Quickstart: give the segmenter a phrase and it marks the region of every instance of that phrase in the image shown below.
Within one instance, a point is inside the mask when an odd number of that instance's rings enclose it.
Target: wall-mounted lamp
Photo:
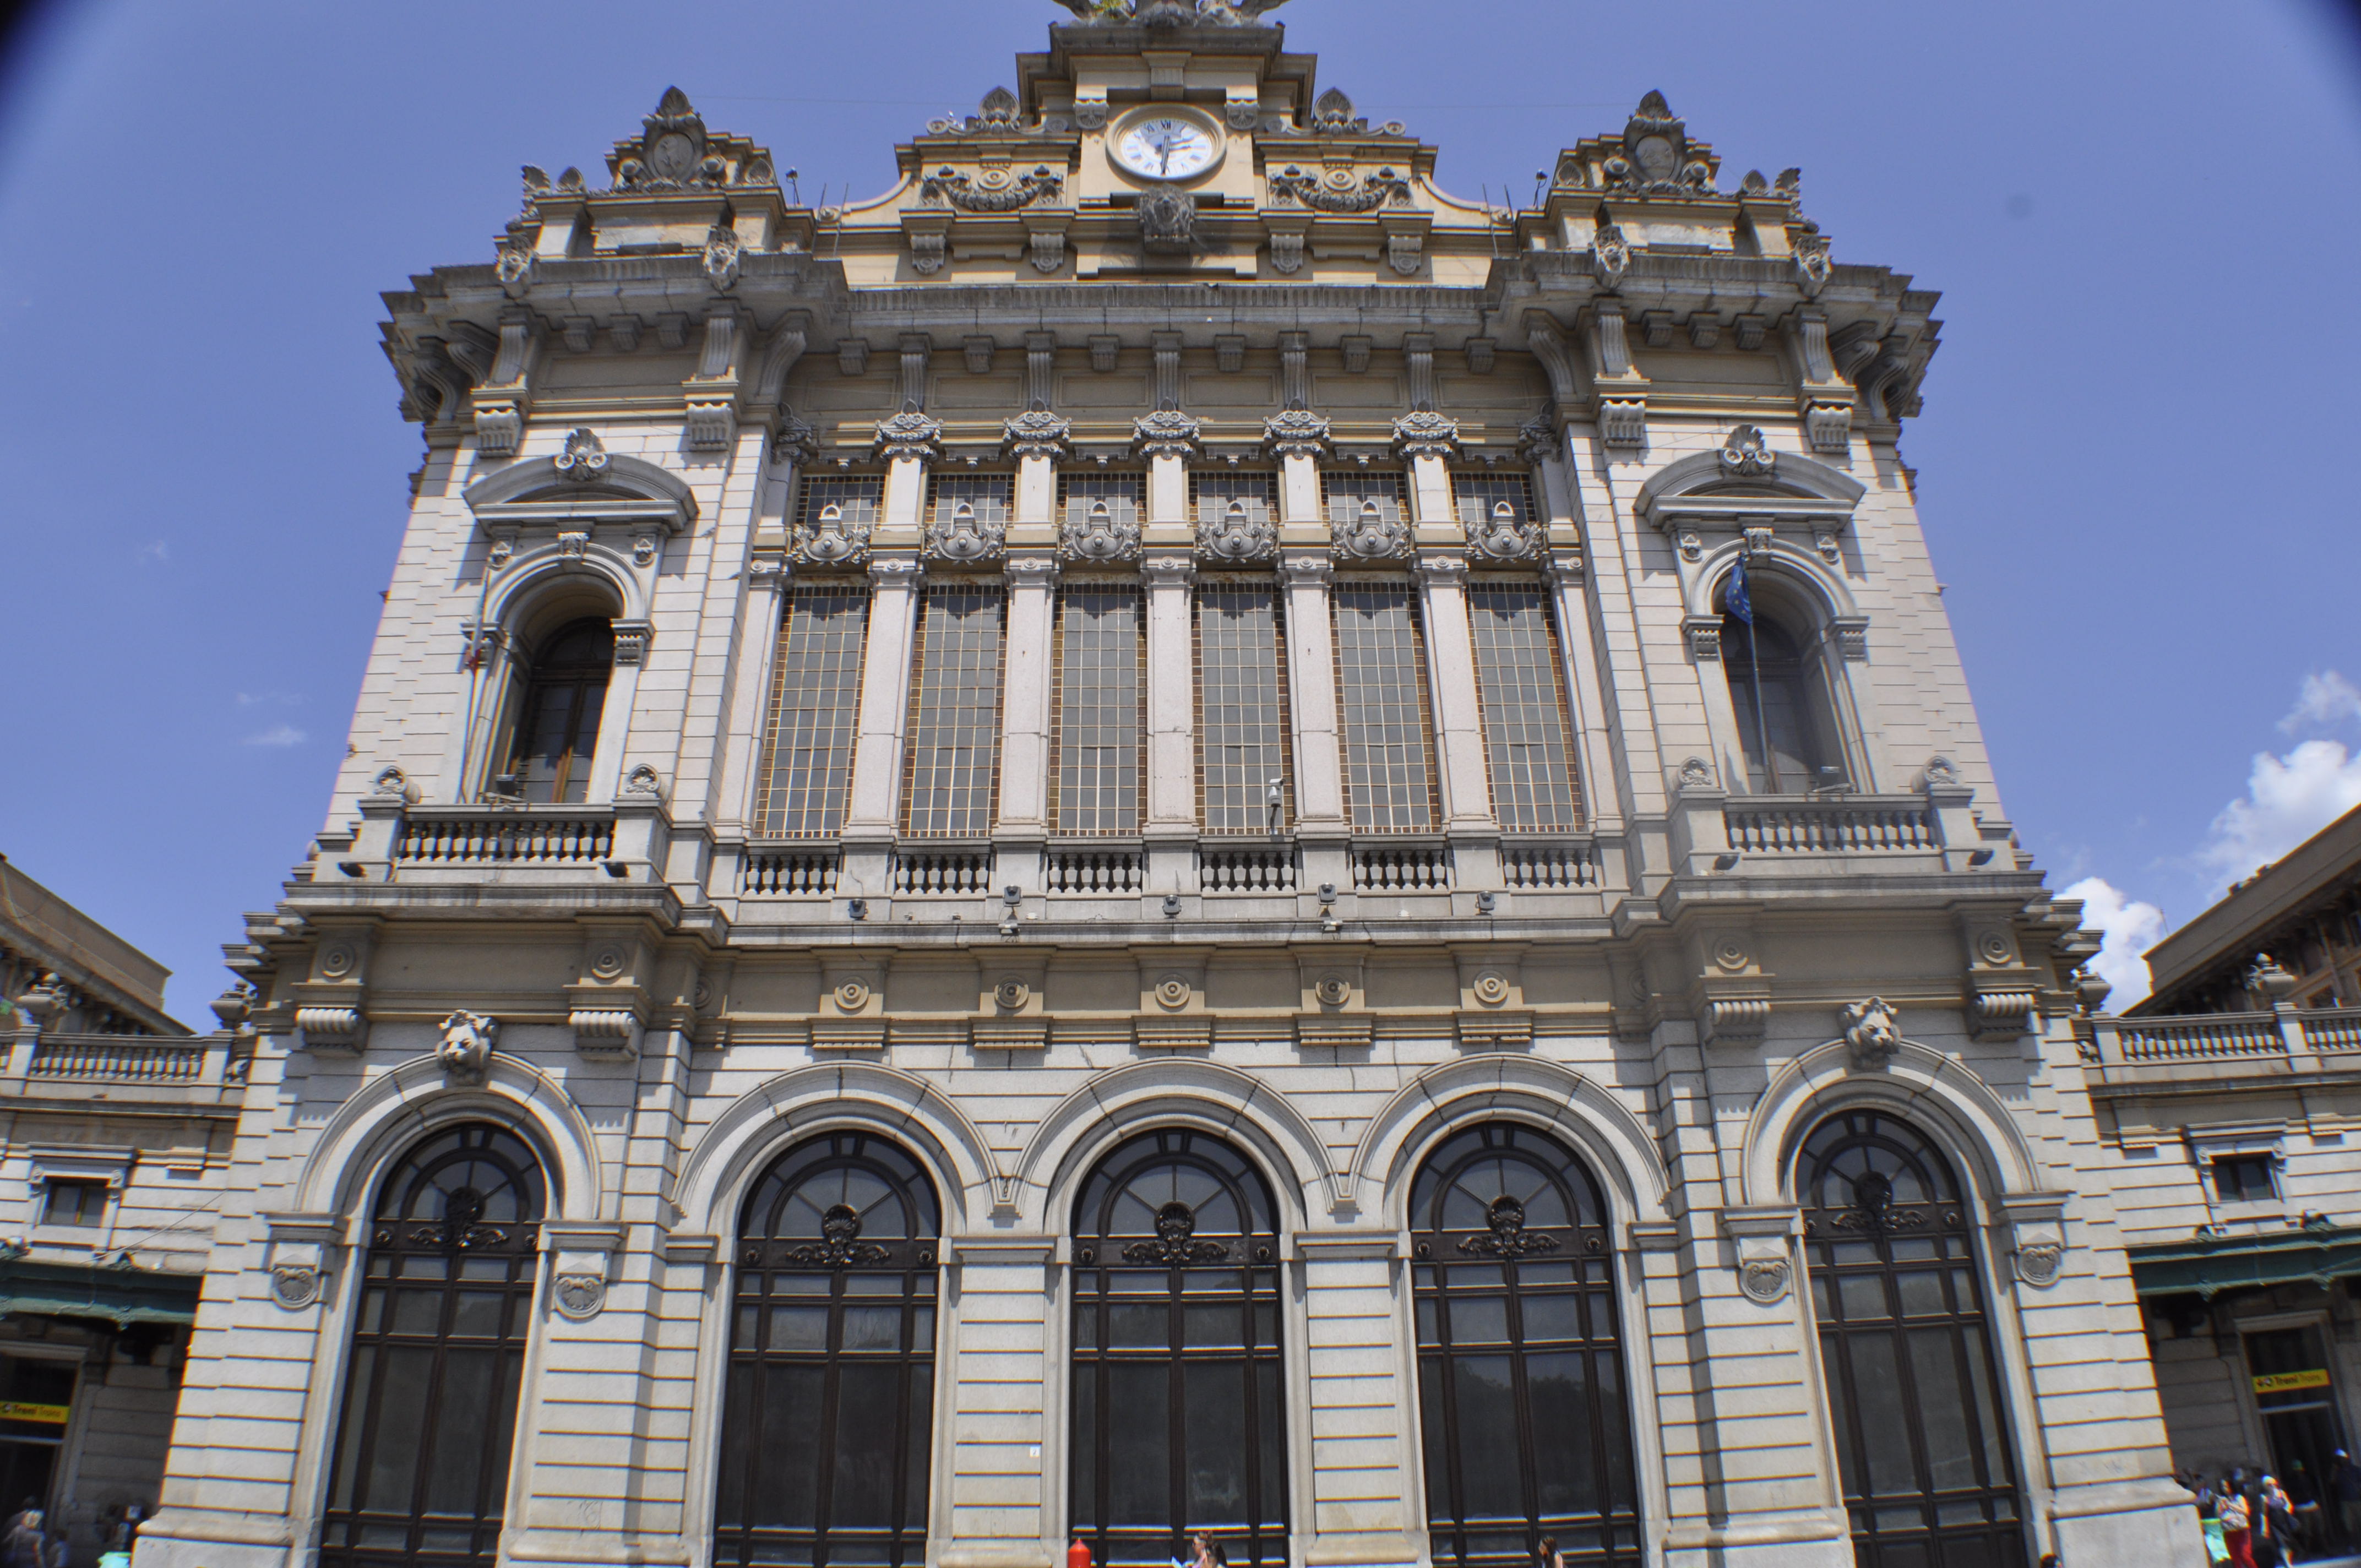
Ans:
[[[867,918],[869,912],[868,901],[864,898],[854,897],[848,900],[847,906],[848,917],[854,921],[862,921]]]
[[[1181,901],[1179,894],[1168,894],[1162,898],[1161,907],[1163,915],[1168,918],[1177,918],[1181,911]]]

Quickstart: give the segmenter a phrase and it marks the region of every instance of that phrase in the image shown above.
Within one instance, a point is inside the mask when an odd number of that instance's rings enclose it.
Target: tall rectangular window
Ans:
[[[1224,468],[1191,470],[1189,477],[1191,512],[1202,548],[1217,561],[1235,563],[1268,559],[1276,554],[1278,539],[1277,476],[1268,470]]]
[[[1422,641],[1415,589],[1406,582],[1348,581],[1337,583],[1331,597],[1334,625],[1338,711],[1341,725],[1349,822],[1356,832],[1419,832],[1434,830],[1439,816]]]
[[[1066,524],[1087,528],[1096,509],[1104,506],[1106,524],[1116,529],[1139,527],[1144,508],[1145,477],[1137,471],[1061,471],[1058,477],[1060,517]]]
[[[1521,527],[1535,515],[1530,477],[1523,473],[1463,472],[1452,475],[1455,510],[1461,523],[1473,534],[1498,521]]]
[[[923,594],[915,653],[916,671],[906,732],[903,828],[911,836],[981,838],[991,832],[995,813],[1005,602],[1002,587],[949,583],[928,586]]]
[[[861,705],[861,656],[869,634],[869,591],[860,583],[797,583],[786,592],[786,613],[779,625],[778,665],[771,679],[771,711],[763,754],[763,781],[754,813],[754,830],[765,839],[821,839],[832,837],[844,824],[844,792],[852,776],[852,737]]]
[[[1061,834],[1133,834],[1139,831],[1145,723],[1144,644],[1142,592],[1134,585],[1078,583],[1066,586],[1059,597],[1052,816],[1053,830]]]
[[[963,505],[969,509],[980,527],[997,524],[1005,531],[1012,514],[1014,477],[1005,473],[981,473],[973,474],[936,474],[929,477],[929,521],[939,525],[950,522]]]
[[[1532,831],[1571,831],[1580,827],[1581,806],[1557,639],[1545,591],[1538,583],[1477,579],[1467,591],[1490,785],[1497,819],[1505,829]]]
[[[1292,822],[1291,778],[1281,602],[1276,585],[1268,577],[1209,577],[1200,581],[1194,601],[1199,806],[1201,829],[1207,834],[1264,832],[1271,826],[1267,795],[1273,781],[1281,788],[1281,822]]]
[[[1328,521],[1349,528],[1366,520],[1389,525],[1400,522],[1405,515],[1401,476],[1392,469],[1356,468],[1323,469],[1321,476],[1323,506]]]

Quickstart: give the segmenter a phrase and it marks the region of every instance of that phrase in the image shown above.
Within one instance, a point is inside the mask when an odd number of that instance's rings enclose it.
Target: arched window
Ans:
[[[1842,789],[1850,784],[1832,686],[1833,676],[1820,646],[1793,630],[1809,622],[1784,605],[1775,590],[1766,592],[1764,579],[1750,572],[1752,624],[1730,611],[1725,599],[1720,641],[1721,657],[1752,793],[1801,794],[1818,789]]]
[[[1569,1563],[1636,1564],[1642,1551],[1628,1401],[1603,1202],[1587,1171],[1558,1144],[1526,1128],[1487,1124],[1454,1135],[1420,1168],[1411,1201],[1421,1409],[1432,1556],[1438,1567],[1532,1563],[1543,1537],[1554,1537]]]
[[[1916,1128],[1881,1113],[1859,1111],[1831,1116],[1809,1135],[1797,1160],[1807,1263],[1844,1490],[1860,1568],[1972,1568],[2025,1562],[2024,1529],[1977,1266],[1971,1223],[1946,1160]]]
[[[415,1564],[449,1568],[493,1564],[502,1524],[544,1201],[544,1176],[534,1153],[512,1133],[488,1124],[463,1124],[431,1135],[411,1148],[386,1179],[374,1212],[347,1370],[319,1559],[324,1568],[380,1568]]]
[[[1232,1564],[1286,1563],[1288,1552],[1279,1329],[1279,1238],[1274,1202],[1260,1176],[1234,1147],[1199,1134],[1168,1129],[1132,1138],[1102,1160],[1085,1184],[1075,1211],[1071,1530],[1089,1542],[1098,1563],[1161,1563],[1185,1553],[1185,1535],[1202,1530],[1221,1541]]]
[[[524,692],[512,726],[508,759],[503,769],[507,792],[529,803],[578,803],[586,800],[603,705],[614,659],[614,635],[608,620],[592,618],[567,622],[542,641],[522,670]]]
[[[932,1185],[908,1153],[862,1133],[824,1136],[788,1152],[764,1173],[747,1201],[739,1230],[735,1295],[719,1470],[714,1559],[716,1564],[914,1564],[925,1561],[935,1354],[939,1210]]]

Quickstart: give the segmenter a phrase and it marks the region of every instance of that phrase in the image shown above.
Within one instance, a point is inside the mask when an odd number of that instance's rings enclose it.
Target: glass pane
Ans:
[[[456,1336],[498,1338],[502,1332],[503,1311],[507,1298],[504,1292],[458,1291],[456,1295],[450,1332]]]
[[[1916,1330],[1907,1335],[1930,1486],[1938,1491],[1974,1486],[1978,1482],[1967,1411],[1956,1371],[1957,1334],[1949,1328]]]
[[[1170,1397],[1168,1363],[1117,1363],[1107,1367],[1110,1415],[1120,1412],[1121,1418],[1107,1421],[1107,1526],[1114,1528],[1168,1528],[1172,1522],[1170,1457],[1169,1447]]]
[[[1618,1351],[1594,1352],[1592,1372],[1601,1414],[1600,1425],[1605,1433],[1607,1470],[1611,1498],[1617,1509],[1630,1511],[1637,1508],[1635,1470],[1632,1455],[1628,1402],[1621,1386],[1621,1362]]]
[[[1422,1357],[1419,1367],[1420,1406],[1430,1524],[1446,1524],[1455,1519],[1448,1478],[1448,1460],[1451,1411],[1445,1408],[1443,1394],[1443,1371],[1440,1357]]]
[[[1286,1518],[1285,1450],[1283,1438],[1282,1378],[1278,1362],[1267,1358],[1253,1364],[1257,1407],[1257,1442],[1259,1458],[1259,1491],[1255,1512],[1263,1526],[1282,1527]],[[1270,1553],[1284,1561],[1284,1551]]]
[[[425,1429],[425,1405],[432,1393],[434,1353],[430,1347],[389,1347],[384,1376],[374,1409],[369,1476],[362,1496],[356,1500],[357,1508],[407,1515],[413,1509],[412,1487]]]
[[[1888,1317],[1884,1282],[1882,1277],[1874,1275],[1849,1275],[1839,1277],[1838,1283],[1839,1299],[1842,1316],[1847,1322],[1874,1321]]]
[[[899,1348],[902,1324],[902,1309],[897,1305],[848,1305],[843,1311],[841,1347],[847,1351],[866,1350],[891,1350]]]
[[[771,1314],[771,1332],[767,1348],[775,1351],[820,1351],[826,1348],[829,1309],[826,1305],[813,1304],[773,1308]]]
[[[1189,1305],[1183,1308],[1185,1344],[1191,1348],[1229,1348],[1245,1346],[1246,1313],[1243,1304],[1234,1301]]]
[[[1292,823],[1289,729],[1282,658],[1279,600],[1273,584],[1234,580],[1201,586],[1195,595],[1200,820],[1206,833],[1268,832],[1274,824],[1268,798],[1271,781],[1279,781],[1281,793],[1279,826]]]
[[[433,1514],[473,1513],[484,1473],[484,1450],[490,1427],[490,1409],[497,1390],[498,1351],[449,1350],[446,1355],[424,1499],[424,1511]]]
[[[1984,1345],[1971,1342],[1965,1348],[1973,1408],[1983,1448],[1987,1485],[2008,1485],[2013,1474],[2007,1461],[2004,1437],[1991,1387]]]
[[[1580,1351],[1528,1355],[1525,1365],[1539,1513],[1544,1515],[1595,1512],[1598,1508],[1596,1464],[1589,1418],[1591,1404],[1587,1384],[1588,1354]]]
[[[895,1522],[893,1490],[900,1450],[895,1429],[902,1407],[901,1369],[894,1365],[847,1363],[840,1366],[830,1512],[830,1529],[890,1529]]]
[[[1949,1311],[1944,1291],[1944,1277],[1941,1272],[1924,1270],[1899,1271],[1894,1277],[1902,1312],[1906,1317],[1941,1316]]]
[[[1912,1458],[1911,1424],[1905,1404],[1905,1390],[1891,1336],[1884,1333],[1848,1335],[1843,1343],[1850,1361],[1850,1390],[1859,1423],[1869,1495],[1907,1494],[1917,1491],[1918,1482]],[[1859,1476],[1848,1475],[1849,1491],[1855,1496],[1862,1496]]]
[[[1522,1455],[1510,1377],[1510,1356],[1455,1356],[1452,1369],[1465,1519],[1521,1517],[1524,1512],[1521,1483]]]
[[[332,1509],[346,1509],[360,1505],[353,1494],[353,1485],[362,1448],[371,1424],[367,1419],[372,1408],[374,1394],[371,1379],[375,1369],[376,1347],[365,1344],[356,1346],[348,1371],[337,1460],[329,1505]]]
[[[1436,826],[1433,761],[1421,632],[1413,591],[1408,585],[1343,583],[1332,592],[1340,720],[1342,724],[1346,791],[1352,828],[1371,831],[1425,831]]]
[[[750,1423],[753,1410],[752,1392],[756,1369],[751,1363],[740,1362],[730,1365],[725,1387],[724,1422],[717,1460],[719,1481],[716,1508],[718,1524],[725,1530],[736,1529],[744,1522],[745,1481],[748,1465],[752,1458]]]
[[[1170,1310],[1164,1299],[1145,1303],[1115,1302],[1109,1308],[1110,1344],[1117,1348],[1167,1348],[1170,1341]]]
[[[983,836],[993,827],[997,771],[1005,597],[997,587],[944,586],[924,590],[905,766],[904,830],[915,835]]]
[[[748,1510],[756,1527],[810,1529],[816,1524],[819,1475],[822,1398],[826,1368],[818,1365],[775,1365],[763,1368],[762,1428]]]
[[[922,1532],[926,1524],[932,1440],[931,1409],[933,1371],[929,1359],[913,1360],[909,1372],[908,1417],[906,1426],[906,1452],[904,1530]]]
[[[1520,1298],[1524,1342],[1528,1343],[1562,1340],[1580,1340],[1583,1336],[1581,1321],[1581,1299],[1575,1294],[1527,1295]]]
[[[1568,831],[1579,827],[1579,802],[1558,652],[1544,592],[1538,585],[1478,581],[1467,592],[1493,804],[1501,827],[1533,831]],[[1521,476],[1478,483],[1524,486]]]
[[[1072,1368],[1073,1400],[1070,1446],[1072,1453],[1070,1510],[1074,1529],[1081,1530],[1094,1526],[1098,1519],[1097,1453],[1100,1432],[1097,1419],[1097,1393],[1100,1371],[1096,1364],[1081,1364]]]
[[[1247,1420],[1246,1367],[1243,1363],[1202,1361],[1183,1364],[1185,1518],[1192,1527],[1232,1528],[1248,1523],[1246,1502],[1247,1451],[1246,1442]]]
[[[1505,1343],[1509,1339],[1506,1299],[1501,1298],[1458,1298],[1449,1301],[1449,1327],[1451,1343],[1456,1345]]]
[[[853,585],[797,586],[789,593],[780,634],[758,808],[759,832],[767,837],[829,836],[840,830],[848,784],[870,600],[866,591]]]
[[[394,1292],[394,1305],[390,1331],[395,1333],[430,1336],[437,1332],[445,1292],[436,1289],[399,1289]]]
[[[1072,834],[1130,834],[1139,828],[1144,719],[1142,596],[1136,587],[1093,585],[1071,586],[1060,593],[1056,762],[1053,773],[1055,831]]]

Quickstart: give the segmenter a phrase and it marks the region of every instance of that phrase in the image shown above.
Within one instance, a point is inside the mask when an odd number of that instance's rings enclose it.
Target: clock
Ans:
[[[1126,171],[1147,180],[1177,181],[1191,179],[1208,170],[1216,160],[1221,148],[1213,134],[1195,118],[1171,114],[1159,114],[1132,121],[1121,129],[1114,143],[1114,158]]]

